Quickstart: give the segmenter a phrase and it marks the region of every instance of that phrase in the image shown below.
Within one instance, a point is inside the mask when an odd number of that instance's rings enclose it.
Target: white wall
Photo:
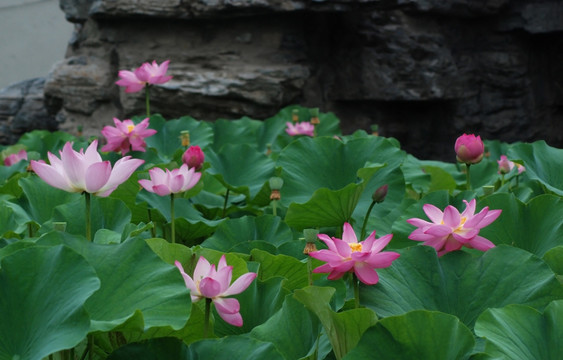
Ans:
[[[0,89],[16,82],[36,77],[46,76],[55,62],[64,59],[67,45],[72,33],[73,25],[66,21],[64,14],[60,9],[58,0],[0,0]]]

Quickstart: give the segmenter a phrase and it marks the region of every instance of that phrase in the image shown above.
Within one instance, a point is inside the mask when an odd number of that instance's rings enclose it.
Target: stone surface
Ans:
[[[24,133],[36,129],[57,130],[58,124],[54,116],[49,115],[45,106],[43,96],[44,78],[35,78],[17,83],[0,90],[0,144],[10,144],[15,142]]]
[[[420,157],[454,161],[452,148],[455,138],[464,132],[475,132],[486,138],[511,142],[544,139],[553,146],[563,147],[563,34],[563,5],[557,0],[450,0],[59,0],[68,19],[77,24],[64,61],[59,63],[49,75],[45,85],[45,99],[48,108],[66,130],[84,125],[86,134],[95,134],[115,116],[121,119],[144,113],[144,93],[127,94],[114,84],[119,69],[134,69],[144,62],[170,60],[169,72],[174,78],[169,83],[151,88],[151,110],[169,118],[188,115],[201,119],[252,117],[267,118],[284,106],[296,103],[335,112],[342,120],[343,129],[348,132],[378,124],[381,134],[398,138],[406,150]]]

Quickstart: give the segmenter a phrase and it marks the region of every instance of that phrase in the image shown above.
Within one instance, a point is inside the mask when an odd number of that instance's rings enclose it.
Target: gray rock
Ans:
[[[56,130],[58,125],[54,117],[48,113],[44,103],[43,90],[45,82],[45,78],[36,78],[20,82],[0,90],[0,144],[12,144],[16,142],[23,133],[37,129]]]

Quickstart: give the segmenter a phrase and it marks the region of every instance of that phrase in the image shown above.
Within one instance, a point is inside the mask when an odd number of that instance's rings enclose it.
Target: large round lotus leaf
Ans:
[[[181,118],[167,121],[159,115],[152,115],[150,121],[150,128],[157,130],[157,133],[145,139],[148,147],[156,149],[158,155],[162,160],[166,162],[170,161],[178,150],[183,150],[181,138],[181,131],[188,130],[190,137],[190,144],[197,145],[203,148],[207,147],[212,141],[213,137],[213,129],[209,123],[198,121],[190,117],[181,117]]]
[[[527,360],[531,359],[554,360],[560,360],[563,353],[563,306],[562,299],[551,303],[546,307],[543,314],[535,309],[522,305],[509,305],[503,308],[486,310],[478,319],[475,325],[475,334],[486,339],[485,353],[496,359]]]
[[[548,146],[545,141],[538,141],[533,143],[519,143],[511,146],[508,152],[508,158],[512,160],[522,160],[526,169],[526,174],[529,178],[538,180],[550,190],[559,195],[563,195],[563,173],[561,170],[563,167],[563,150]]]
[[[475,344],[473,335],[469,329],[454,316],[439,312],[423,310],[416,310],[402,315],[381,319],[377,324],[366,331],[362,337],[357,347],[347,354],[344,359],[354,360],[371,359],[377,354],[377,359],[386,360],[407,360],[416,359],[455,360],[469,359]]]
[[[83,306],[85,302],[100,286],[100,282],[94,270],[83,257],[65,246],[35,247],[22,249],[0,260],[0,359],[41,359],[54,352],[76,346],[88,333],[90,320]]]
[[[263,324],[252,329],[250,336],[256,339],[273,343],[279,352],[283,355],[285,359],[299,359],[314,351],[317,345],[320,331],[320,324],[316,316],[313,316],[304,306],[290,295],[285,298],[282,308]]]
[[[525,204],[518,200],[511,194],[494,194],[478,202],[478,209],[487,205],[491,209],[502,209],[503,213],[497,220],[480,231],[480,235],[497,244],[509,244],[526,250],[540,257],[553,247],[563,245],[563,201],[561,197],[553,195],[543,195],[535,197]]]
[[[502,245],[489,250],[477,258],[463,251],[451,252],[438,259],[435,249],[427,246],[415,246],[398,251],[402,254],[389,268],[377,269],[380,277],[379,283],[373,286],[362,286],[360,290],[361,303],[375,311],[379,315],[384,317],[403,314],[409,311],[418,309],[435,310],[455,315],[467,326],[472,327],[477,317],[487,308],[504,306],[508,304],[523,304],[542,309],[552,300],[563,298],[563,288],[545,262],[524,250]]]
[[[189,346],[189,357],[185,360],[205,360],[209,359],[220,360],[247,359],[257,359],[280,360],[285,360],[272,343],[260,341],[243,335],[237,336],[230,336],[218,339],[214,339],[202,340],[194,343]]]
[[[86,242],[79,239],[64,237],[55,233],[50,233],[39,239],[46,242],[62,241],[79,253],[92,265],[101,281],[101,288],[86,302],[85,307],[92,319],[90,331],[109,331],[115,329],[142,332],[155,327],[171,328],[175,330],[181,329],[189,318],[191,303],[189,293],[179,272],[174,266],[165,263],[154,253],[142,239],[132,239],[120,244],[103,245]]]
[[[203,242],[201,246],[225,252],[231,251],[232,248],[242,243],[246,243],[255,240],[262,240],[277,247],[286,242],[293,240],[293,235],[289,227],[278,217],[270,215],[262,215],[264,216],[254,217],[246,216],[234,219],[227,219],[218,226],[214,234]]]
[[[374,312],[366,308],[358,308],[337,313],[332,310],[329,305],[331,297],[335,294],[335,288],[311,286],[303,289],[299,289],[294,292],[294,298],[303,304],[306,308],[317,316],[321,323],[331,343],[336,358],[340,359],[358,344],[362,335],[368,328],[376,323],[377,318]]]
[[[68,203],[79,199],[81,195],[77,193],[70,193],[53,187],[49,185],[37,176],[32,176],[30,177],[19,179],[19,185],[22,187],[25,197],[20,199],[22,207],[26,210],[31,218],[38,223],[41,224],[51,219],[53,215],[53,210],[56,206]]]
[[[106,360],[126,360],[130,359],[141,360],[186,360],[191,359],[188,354],[188,348],[181,340],[171,337],[163,337],[141,342],[131,343],[119,348],[108,356]]]
[[[385,164],[392,168],[401,163],[405,154],[390,141],[380,137],[361,138],[350,140],[345,144],[339,140],[327,137],[318,138],[301,138],[291,143],[281,152],[276,165],[282,167],[282,176],[284,184],[281,190],[281,202],[288,207],[291,202],[303,203],[309,200],[316,189],[325,188],[332,190],[339,190],[350,184],[358,183],[357,173],[359,169],[366,167],[366,164]],[[367,198],[372,196],[368,193]]]
[[[21,161],[11,166],[0,166],[0,184],[4,184],[5,181],[13,175],[17,173],[24,172],[27,167],[30,163],[26,161]]]
[[[256,120],[246,117],[240,119],[234,120],[219,119],[213,123],[214,136],[213,143],[213,151],[219,151],[226,145],[240,144],[239,145],[245,144],[256,148],[259,132],[263,125],[261,121]]]
[[[11,196],[6,195],[0,195],[0,236],[7,233],[12,232],[19,234],[25,231],[29,227],[27,225],[31,220],[28,215],[22,207],[17,204],[10,201]]]
[[[274,162],[264,154],[247,144],[225,144],[218,152],[208,151],[206,154],[206,159],[211,165],[207,172],[213,175],[226,187],[238,193],[245,194],[249,199],[254,198],[265,184],[274,174]]]
[[[308,285],[308,279],[307,264],[300,261],[295,258],[284,255],[274,255],[258,249],[251,250],[251,260],[260,263],[260,270],[259,275],[261,279],[265,280],[274,277],[280,276],[286,278],[287,281],[284,285],[284,287],[290,290],[302,288]]]
[[[121,234],[126,226],[131,222],[131,211],[121,200],[113,198],[103,198],[91,196],[91,225],[92,237],[99,229],[106,229],[114,231]],[[53,221],[62,222],[67,222],[65,231],[74,234],[85,235],[86,229],[85,220],[86,216],[85,214],[86,208],[84,196],[75,201],[60,205],[54,208],[53,213]]]

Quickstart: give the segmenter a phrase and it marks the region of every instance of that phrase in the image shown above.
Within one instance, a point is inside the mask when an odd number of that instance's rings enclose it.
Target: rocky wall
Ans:
[[[113,117],[125,118],[144,112],[144,94],[126,94],[114,84],[119,69],[132,69],[146,61],[171,59],[169,73],[175,77],[168,83],[151,89],[151,109],[169,118],[186,115],[201,119],[252,117],[260,119],[271,116],[288,104],[300,104],[334,112],[341,118],[345,132],[378,124],[381,134],[398,138],[406,150],[420,157],[453,161],[452,148],[455,137],[464,132],[475,132],[486,138],[511,142],[544,139],[553,146],[563,147],[563,2],[556,0],[357,0],[60,0],[61,8],[76,27],[65,58],[46,78],[44,93],[49,113],[64,130],[72,130],[81,125],[94,134]]]

